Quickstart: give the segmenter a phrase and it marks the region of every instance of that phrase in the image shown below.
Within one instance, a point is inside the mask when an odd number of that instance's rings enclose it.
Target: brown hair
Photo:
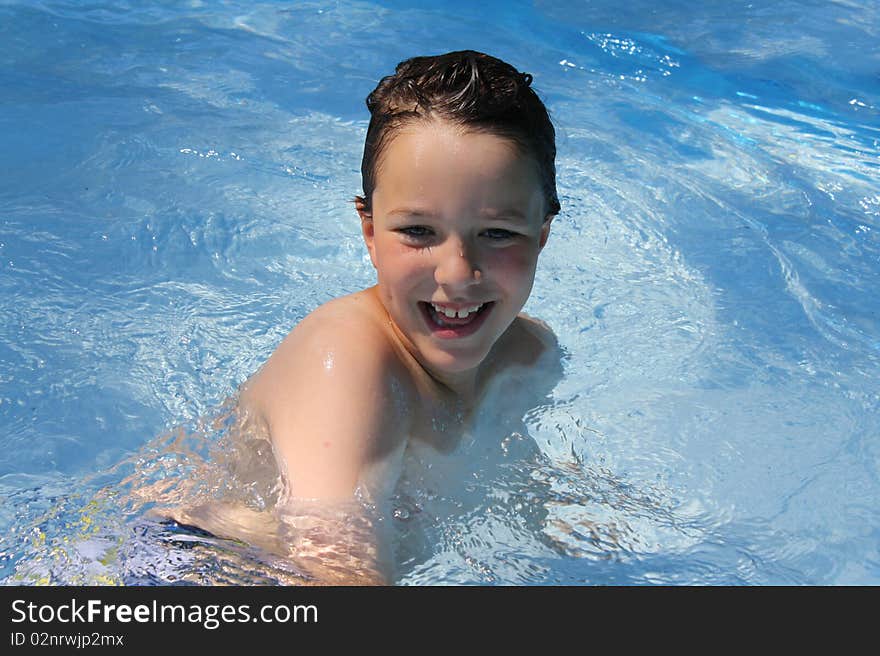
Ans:
[[[365,100],[371,115],[366,137],[361,170],[364,196],[355,198],[356,207],[368,213],[372,210],[371,198],[375,185],[376,173],[382,153],[394,135],[410,122],[438,117],[470,130],[486,132],[510,139],[537,162],[546,202],[547,213],[555,215],[560,211],[555,179],[555,131],[545,106],[531,86],[532,76],[518,71],[511,65],[483,53],[465,50],[435,56],[415,57],[398,64],[394,74],[383,78]]]

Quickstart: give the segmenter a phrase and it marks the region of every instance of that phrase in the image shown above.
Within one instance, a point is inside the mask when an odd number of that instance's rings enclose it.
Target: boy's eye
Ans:
[[[400,233],[412,238],[425,238],[431,236],[433,233],[430,228],[423,226],[411,226],[405,227],[396,230]]]
[[[502,240],[514,238],[517,234],[508,230],[496,228],[485,230],[484,234],[493,240]]]

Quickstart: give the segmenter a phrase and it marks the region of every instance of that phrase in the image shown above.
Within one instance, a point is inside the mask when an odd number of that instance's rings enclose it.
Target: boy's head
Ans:
[[[466,50],[433,56],[411,58],[397,65],[395,73],[382,79],[376,88],[367,98],[367,106],[371,113],[362,162],[362,181],[364,196],[356,199],[359,209],[368,214],[372,211],[372,196],[383,153],[388,144],[400,130],[414,122],[436,120],[446,121],[469,131],[490,133],[510,140],[537,164],[545,201],[546,215],[556,215],[560,210],[555,181],[555,132],[544,105],[530,85],[532,76],[519,72],[507,63],[483,53]]]

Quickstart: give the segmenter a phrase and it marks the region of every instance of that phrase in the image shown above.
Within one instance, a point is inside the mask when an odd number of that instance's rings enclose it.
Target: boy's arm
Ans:
[[[317,312],[301,323],[243,392],[241,402],[246,410],[257,412],[265,421],[292,497],[332,501],[351,499],[366,467],[381,460],[391,452],[402,437],[399,398],[393,375],[393,353],[383,333],[374,326],[343,324],[334,318],[323,321]]]
[[[375,472],[387,469],[379,465],[398,449],[404,433],[406,406],[394,377],[394,354],[383,331],[368,323],[324,315],[320,310],[302,322],[284,342],[261,371],[244,388],[240,400],[244,411],[258,414],[266,424],[287,486],[286,501],[279,501],[277,538],[294,563],[306,570],[321,583],[355,585],[389,582],[391,566],[386,539],[379,531],[384,522],[360,508],[353,496],[368,467]]]
[[[180,524],[196,527],[215,536],[243,542],[270,555],[268,562],[275,565],[272,573],[286,583],[294,585],[388,585],[391,581],[391,558],[382,550],[388,548],[378,529],[378,518],[357,502],[332,502],[308,500],[292,500],[272,512],[255,510],[241,503],[210,502],[199,505],[173,508],[162,513],[163,517],[170,517]]]

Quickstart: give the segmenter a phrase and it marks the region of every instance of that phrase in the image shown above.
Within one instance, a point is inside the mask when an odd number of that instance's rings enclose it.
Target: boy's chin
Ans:
[[[462,348],[456,349],[452,348],[444,349],[435,348],[424,354],[426,358],[426,363],[431,370],[440,373],[452,375],[458,375],[470,372],[479,367],[486,359],[490,349],[474,347],[468,349]]]

